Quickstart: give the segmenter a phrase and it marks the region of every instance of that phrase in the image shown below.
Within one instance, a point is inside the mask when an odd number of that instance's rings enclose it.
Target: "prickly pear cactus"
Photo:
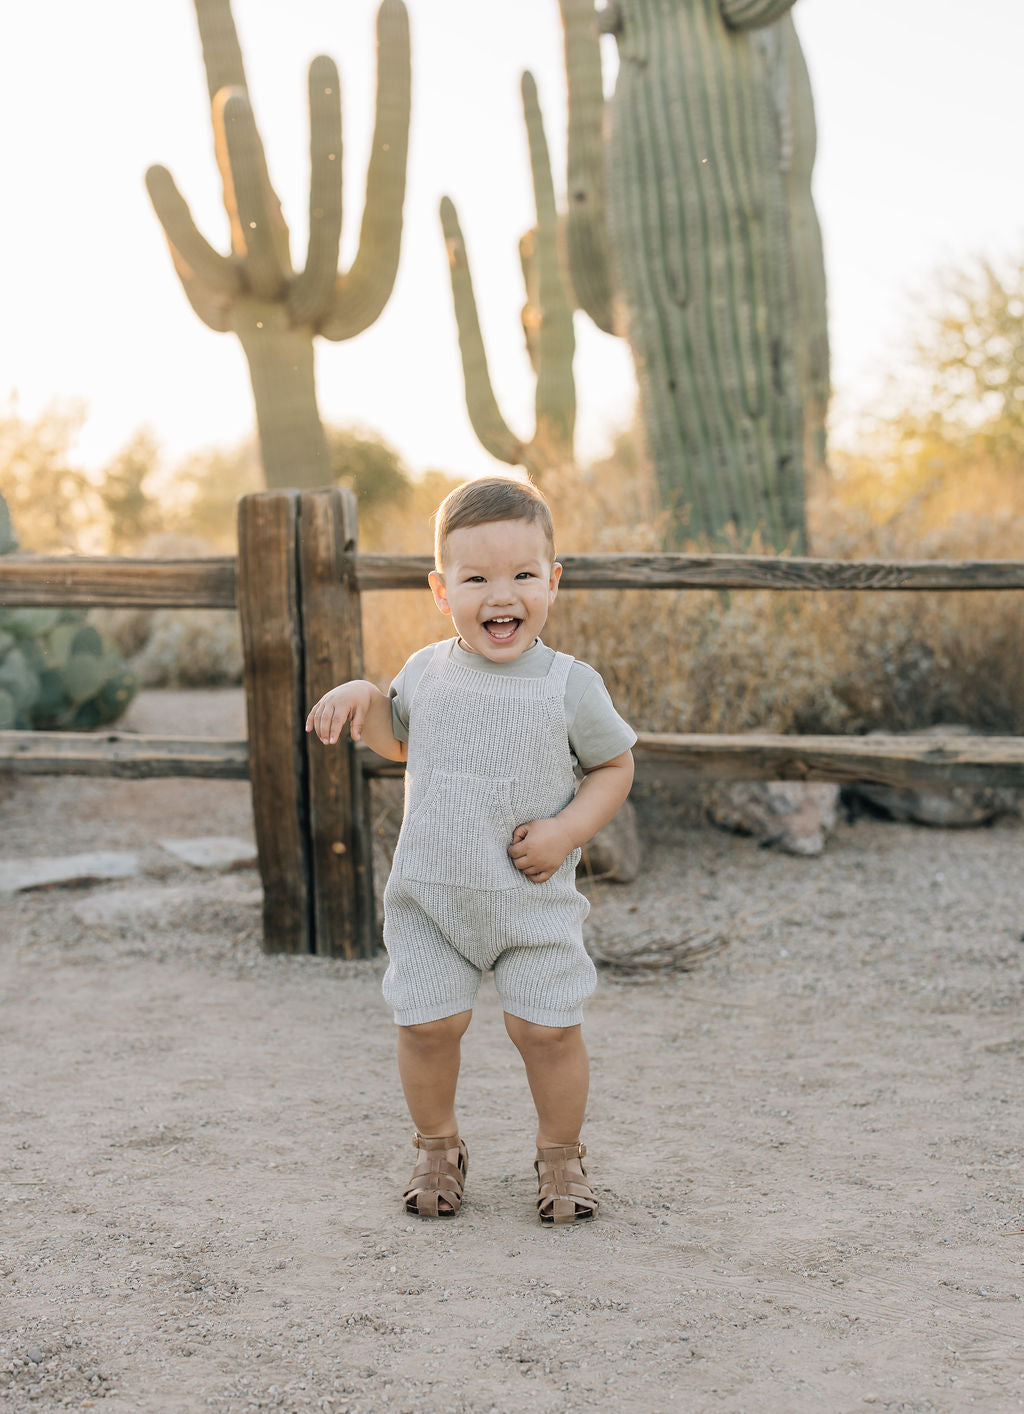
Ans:
[[[86,622],[83,613],[68,609],[26,609],[0,610],[0,729],[86,730],[112,722],[122,715],[137,691],[136,679],[115,649],[105,644],[97,630]]]
[[[8,507],[2,495],[0,495],[0,554],[6,554],[12,552],[18,548],[18,541],[14,532]]]
[[[0,730],[39,729],[87,730],[113,721],[123,713],[137,691],[137,681],[116,650],[105,643],[96,629],[87,623],[84,613],[69,609],[25,608],[0,611]],[[0,553],[12,553],[18,546],[5,502],[0,496]]]

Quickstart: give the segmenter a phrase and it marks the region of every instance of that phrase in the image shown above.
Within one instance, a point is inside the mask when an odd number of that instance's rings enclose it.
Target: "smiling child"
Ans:
[[[565,1223],[593,1218],[599,1205],[584,1170],[581,1138],[590,1070],[581,1028],[583,1003],[595,987],[596,971],[583,945],[581,927],[589,906],[574,884],[580,849],[618,811],[632,786],[634,733],[615,710],[597,671],[540,641],[561,577],[549,507],[534,487],[506,476],[468,482],[447,495],[435,517],[435,569],[428,578],[438,610],[452,618],[457,635],[413,654],[385,694],[367,681],[346,683],[329,691],[311,710],[305,726],[327,744],[336,743],[345,725],[382,756],[407,763],[405,813],[385,896],[384,940],[390,958],[382,989],[397,1022],[399,1069],[420,1155],[403,1198],[408,1210],[423,1217],[453,1216],[461,1206],[468,1158],[454,1113],[461,1039],[470,1021],[482,974],[492,968],[509,1035],[523,1057],[537,1116],[538,1212],[542,1222]]]

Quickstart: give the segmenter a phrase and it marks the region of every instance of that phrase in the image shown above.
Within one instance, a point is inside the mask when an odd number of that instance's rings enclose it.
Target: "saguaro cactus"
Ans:
[[[795,32],[787,15],[794,0],[619,0],[597,15],[592,0],[562,0],[569,98],[568,251],[576,299],[602,329],[627,335],[636,359],[645,439],[664,507],[686,519],[686,530],[714,536],[730,525],[744,533],[760,528],[777,547],[805,545],[803,419],[813,360],[800,347],[812,323],[816,330],[815,387],[828,380],[820,242],[814,255],[809,180],[814,147],[813,110]],[[605,133],[598,28],[616,34],[621,64]]]
[[[328,56],[315,57],[309,69],[311,160],[309,239],[305,266],[297,273],[292,269],[287,227],[270,181],[264,152],[250,106],[240,48],[228,0],[195,0],[212,113],[216,152],[231,229],[231,254],[221,255],[201,235],[167,168],[153,165],[145,175],[148,191],[169,243],[173,262],[193,309],[210,328],[238,335],[249,362],[265,478],[269,487],[322,485],[331,479],[330,461],[316,402],[312,338],[318,333],[331,340],[351,339],[375,321],[389,298],[397,269],[402,225],[411,87],[408,18],[403,0],[383,0],[377,16],[378,74],[375,125],[358,253],[348,272],[337,272],[342,213],[341,89],[336,65]]]
[[[572,457],[576,401],[572,366],[575,349],[572,313],[558,257],[557,214],[549,156],[535,81],[529,72],[523,74],[521,89],[528,136],[538,225],[519,242],[527,295],[522,317],[527,349],[536,372],[535,433],[529,442],[522,442],[508,426],[498,406],[490,379],[465,245],[454,204],[446,196],[441,202],[441,220],[446,242],[470,420],[483,447],[502,462],[525,467],[535,477]]]

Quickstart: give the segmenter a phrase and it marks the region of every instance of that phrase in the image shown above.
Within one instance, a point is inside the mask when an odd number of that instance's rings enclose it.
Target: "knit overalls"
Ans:
[[[507,853],[516,826],[556,815],[572,800],[575,787],[563,698],[572,657],[557,652],[545,678],[514,678],[466,667],[452,660],[452,639],[439,643],[415,691],[410,711],[405,814],[385,895],[384,939],[390,958],[382,988],[400,1026],[436,1020],[473,1008],[482,972],[493,967],[496,986],[505,1012],[543,1025],[569,1026],[582,1020],[582,1002],[593,992],[597,973],[582,944],[581,924],[590,906],[575,888],[576,849],[546,883],[534,883],[516,868]]]

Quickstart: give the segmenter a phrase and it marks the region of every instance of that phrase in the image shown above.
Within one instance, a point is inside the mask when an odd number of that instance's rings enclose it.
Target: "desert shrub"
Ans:
[[[874,729],[900,731],[957,721],[987,732],[1024,733],[1024,657],[1017,649],[1022,602],[1017,592],[884,593],[728,591],[563,591],[558,595],[545,638],[599,668],[623,714],[641,729],[678,732],[765,730],[788,732],[862,733]],[[817,488],[811,502],[815,553],[828,558],[973,559],[1015,558],[1024,539],[1023,478],[991,465],[977,481],[961,476],[955,514],[949,514],[949,481],[943,482],[941,517],[932,498],[922,496],[920,477],[881,462],[860,467],[856,492],[841,473]],[[545,490],[553,505],[561,553],[636,552],[661,548],[661,526],[649,510],[637,469],[612,459],[596,468],[563,471]],[[451,632],[425,591],[365,595],[364,623],[367,675],[383,686],[413,650]],[[394,524],[392,550],[427,554],[430,548],[429,516],[444,490],[437,485]],[[736,550],[762,551],[756,538]]]

